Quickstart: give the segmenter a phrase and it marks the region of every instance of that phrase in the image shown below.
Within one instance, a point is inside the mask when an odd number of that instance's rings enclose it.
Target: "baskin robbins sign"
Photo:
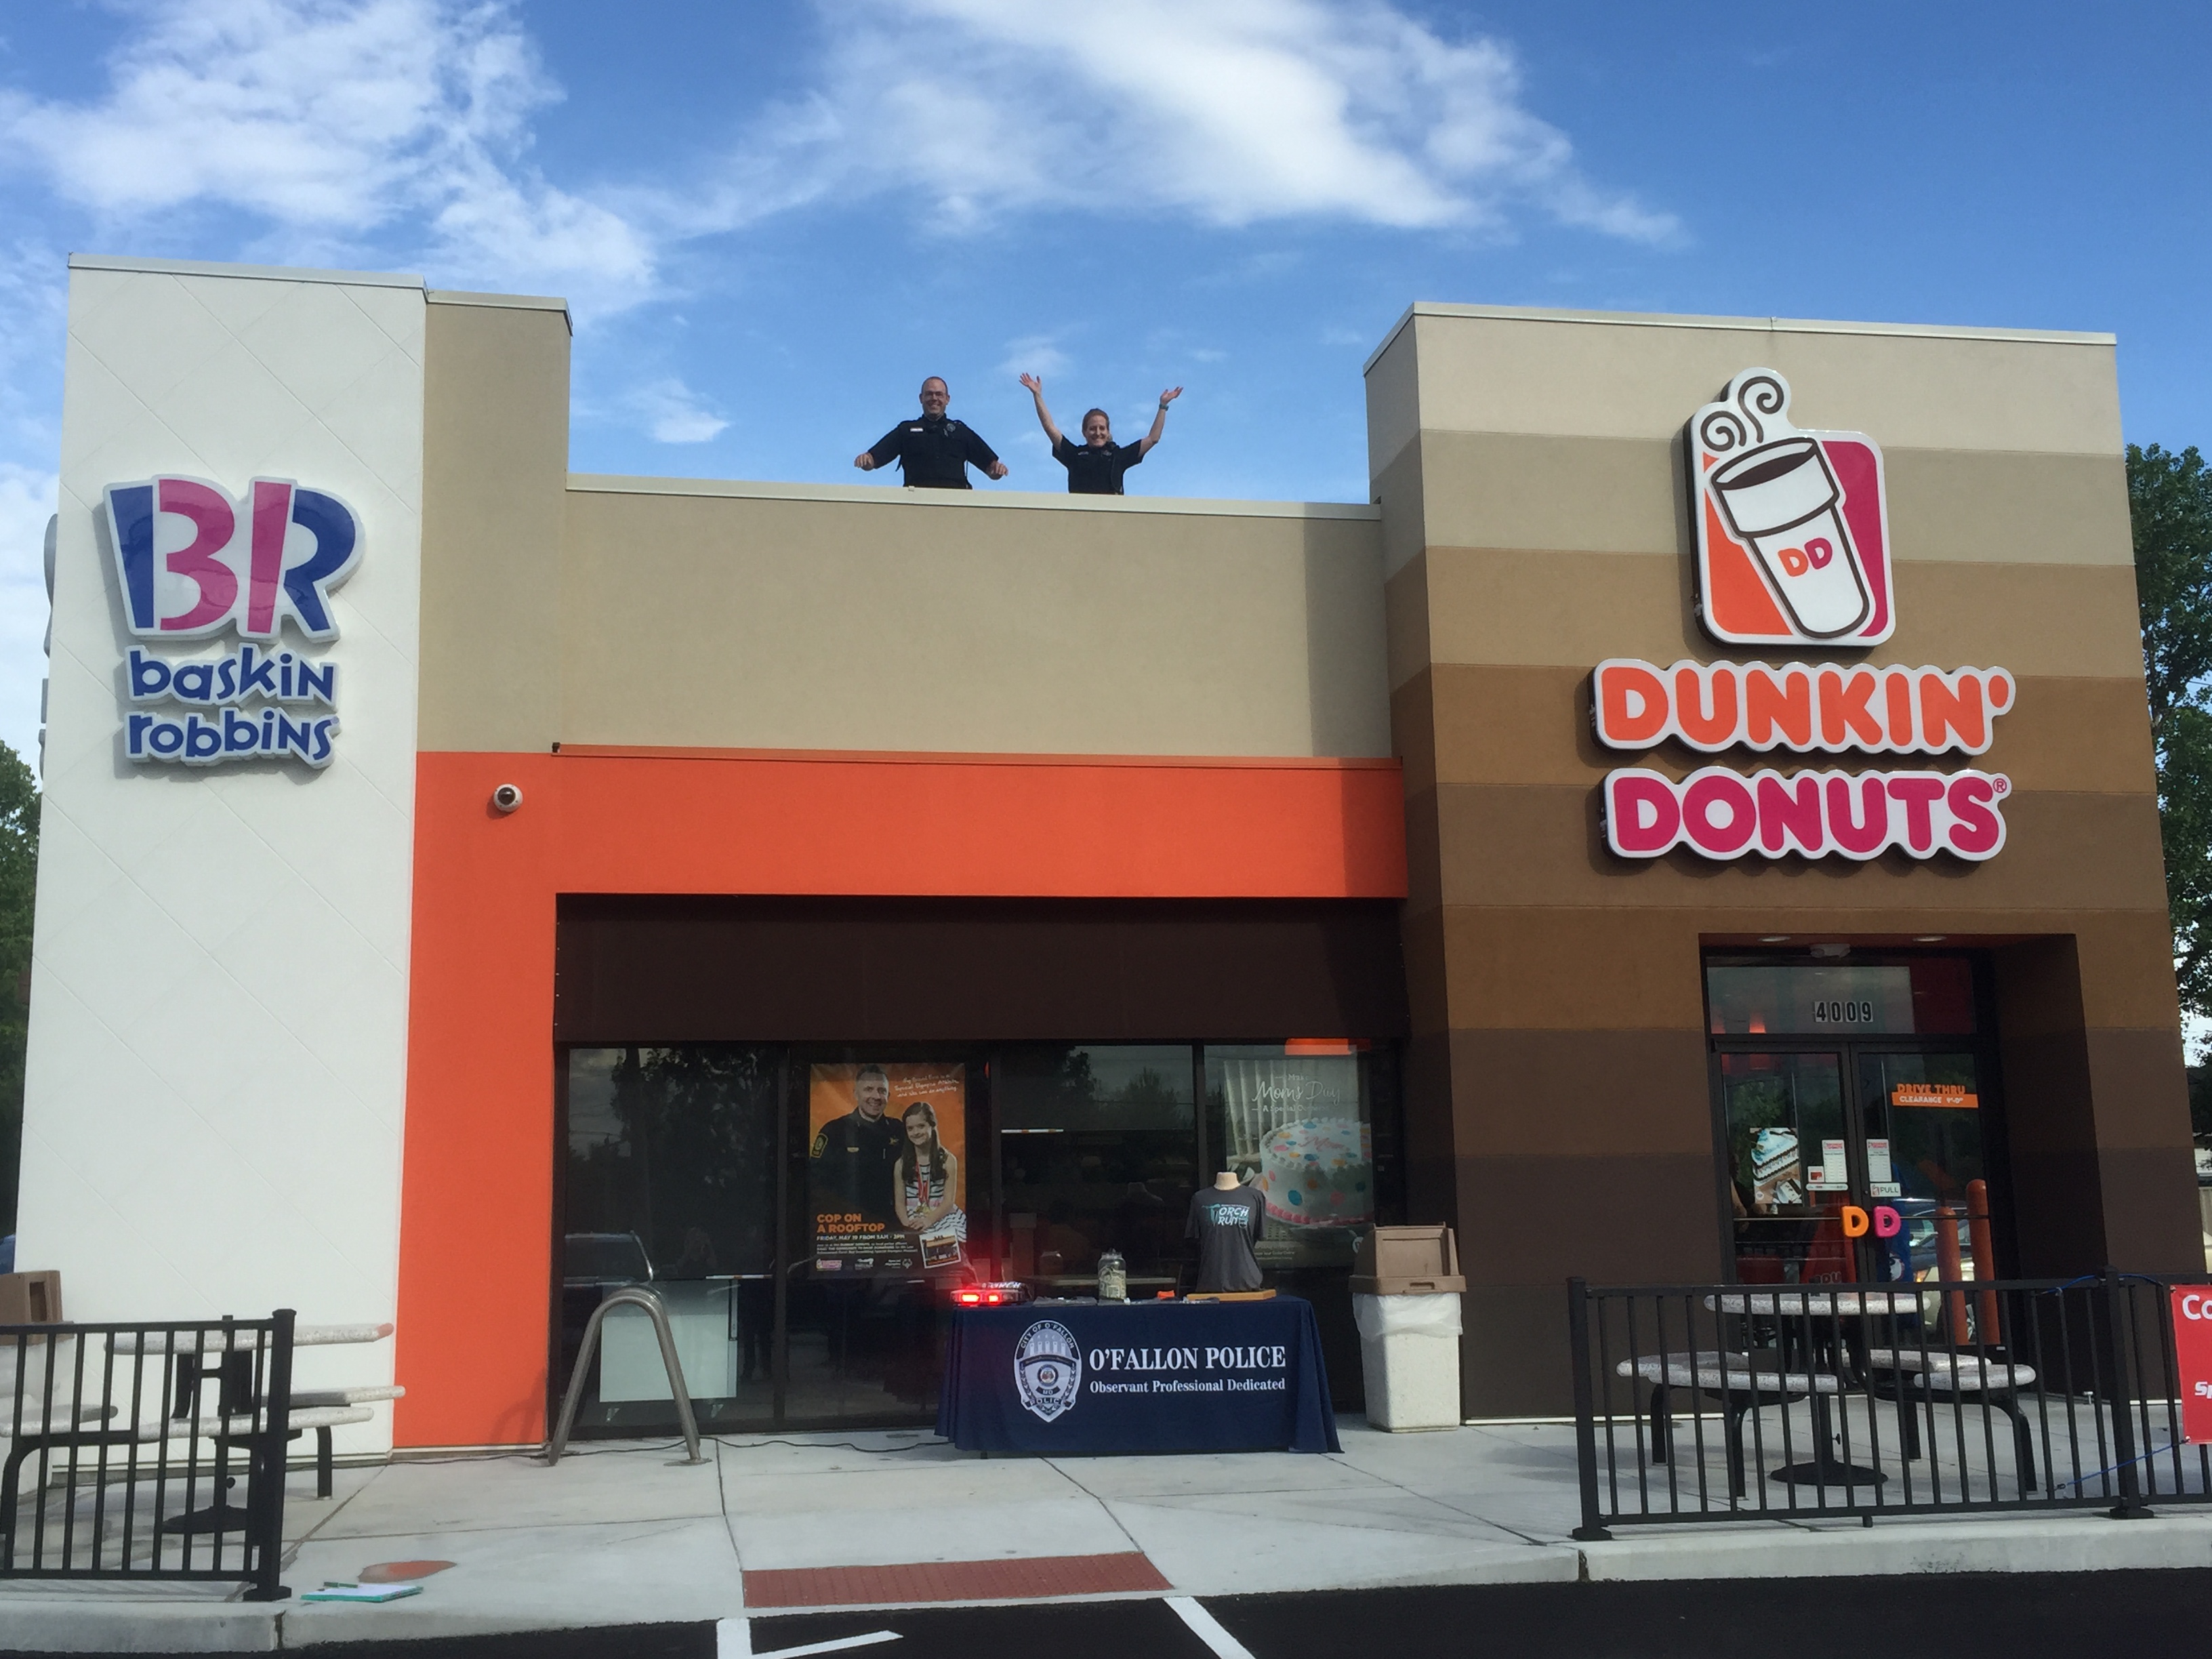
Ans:
[[[293,759],[319,769],[330,763],[337,729],[337,665],[323,655],[285,646],[282,633],[288,621],[301,645],[329,643],[339,635],[330,594],[357,568],[363,548],[359,518],[338,496],[280,478],[254,478],[240,500],[204,479],[167,476],[106,488],[104,516],[130,635],[150,642],[199,641],[232,629],[239,648],[218,656],[183,659],[135,646],[127,653],[124,750],[131,761],[207,766],[258,759]]]
[[[1850,649],[1880,644],[1895,631],[1896,603],[1881,451],[1867,434],[1800,429],[1789,421],[1791,390],[1778,372],[1750,368],[1691,419],[1687,442],[1701,626],[1721,642]],[[1860,663],[1677,662],[1666,667],[1626,658],[1604,660],[1594,672],[1592,718],[1598,742],[1617,750],[1648,750],[1670,740],[1711,755],[1736,749],[1807,755],[1980,756],[1990,747],[1995,720],[2014,704],[2017,682],[2002,668],[1875,665]],[[1603,781],[1603,814],[1608,847],[1622,858],[1654,859],[1682,846],[1714,860],[1759,854],[1870,860],[1893,848],[1923,860],[1942,851],[1973,862],[1993,857],[2004,845],[2007,777],[1977,769],[1741,770],[1715,764],[1678,781],[1649,767],[1616,769]]]

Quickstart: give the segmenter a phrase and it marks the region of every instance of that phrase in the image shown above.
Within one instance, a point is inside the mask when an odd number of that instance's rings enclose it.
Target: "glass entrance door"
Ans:
[[[1929,956],[1834,963],[1744,955],[1707,959],[1707,1003],[1732,1269],[1741,1283],[1995,1277],[1994,1120],[1986,1093],[1973,966],[1967,957]],[[1890,1231],[1846,1234],[1844,1206],[1894,1209],[1903,1225]]]
[[[1996,1277],[1997,1268],[1989,1257],[1993,1238],[1979,1066],[1972,1051],[1860,1052],[1856,1058],[1868,1201],[1893,1205],[1905,1219],[1905,1249],[1913,1279]],[[1955,1242],[1958,1259],[1952,1261],[1947,1239]]]
[[[1715,1056],[1724,1124],[1735,1276],[1743,1283],[1994,1277],[1991,1224],[1978,1065],[1972,1051],[1887,1051],[1854,1046],[1832,1050],[1725,1052]],[[1869,1232],[1856,1247],[1844,1233],[1840,1211],[1845,1203],[1896,1209],[1903,1229],[1887,1238]]]
[[[1850,1135],[1839,1052],[1753,1052],[1722,1054],[1716,1058],[1724,1122],[1736,1279],[1745,1283],[1795,1283],[1852,1275],[1837,1212],[1848,1189]]]

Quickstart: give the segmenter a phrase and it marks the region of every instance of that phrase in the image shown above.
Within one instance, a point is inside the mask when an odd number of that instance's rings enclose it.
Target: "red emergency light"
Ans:
[[[1024,1287],[1018,1282],[969,1284],[955,1288],[951,1293],[953,1304],[965,1307],[985,1306],[992,1307],[1018,1304],[1025,1299]]]

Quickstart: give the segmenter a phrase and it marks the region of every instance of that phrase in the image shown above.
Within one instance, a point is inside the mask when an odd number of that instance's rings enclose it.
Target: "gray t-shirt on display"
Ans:
[[[1249,1187],[1225,1191],[1209,1188],[1195,1194],[1189,1207],[1186,1237],[1199,1242],[1200,1255],[1196,1289],[1200,1292],[1253,1291],[1261,1287],[1262,1279],[1251,1244],[1261,1234],[1265,1204],[1260,1194]]]

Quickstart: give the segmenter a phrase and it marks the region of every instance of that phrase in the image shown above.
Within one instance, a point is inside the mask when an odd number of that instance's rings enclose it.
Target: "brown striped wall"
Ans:
[[[1898,945],[1928,933],[1987,951],[1996,989],[2019,1272],[2202,1268],[2130,555],[2112,345],[2107,337],[1704,319],[1632,318],[1419,306],[1412,310],[1369,366],[1370,465],[1383,522],[1392,735],[1406,770],[1410,873],[1404,926],[1414,1035],[1407,1073],[1415,1212],[1455,1220],[1470,1283],[1464,1402],[1475,1416],[1558,1410],[1565,1398],[1563,1281],[1707,1281],[1723,1271],[1698,951],[1771,935]],[[1712,760],[1671,744],[1643,757],[1601,749],[1590,734],[1589,671],[1607,656],[2001,665],[2018,676],[2021,694],[1978,764],[2012,776],[2007,848],[1985,865],[1889,854],[1872,862],[1614,859],[1599,830],[1598,784],[1613,765],[1650,764],[1677,776]],[[1782,370],[1800,427],[1869,432],[1884,447],[1899,625],[1873,651],[1722,647],[1698,629],[1682,444],[1686,420],[1741,368]]]

